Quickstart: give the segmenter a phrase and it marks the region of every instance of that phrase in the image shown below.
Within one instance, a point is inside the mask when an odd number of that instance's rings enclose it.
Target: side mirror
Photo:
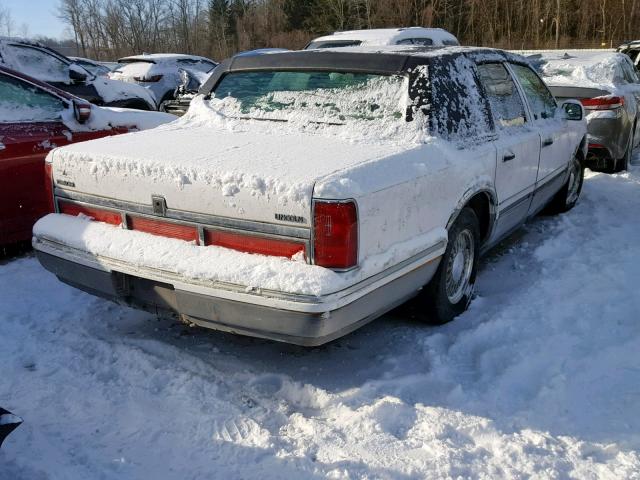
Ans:
[[[84,82],[87,80],[88,76],[86,71],[80,67],[72,63],[69,67],[69,77],[72,81],[77,82]]]
[[[85,103],[74,99],[73,103],[74,117],[78,123],[82,124],[88,121],[91,115],[91,106],[89,103]]]
[[[575,121],[581,121],[584,117],[584,109],[582,105],[579,101],[575,100],[568,100],[562,103],[562,108],[564,112],[564,118],[568,120]]]

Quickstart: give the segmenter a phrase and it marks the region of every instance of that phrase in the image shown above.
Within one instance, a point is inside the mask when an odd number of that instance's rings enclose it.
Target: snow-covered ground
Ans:
[[[444,327],[425,327],[410,318],[414,305],[392,313],[353,334],[321,348],[307,349],[186,327],[97,299],[61,284],[30,256],[0,264],[0,405],[25,419],[0,450],[0,479],[231,479],[382,478],[405,479],[440,478],[521,478],[640,479],[640,166],[626,174],[610,175],[588,173],[580,205],[564,216],[538,218],[484,259],[476,297],[469,311]]]

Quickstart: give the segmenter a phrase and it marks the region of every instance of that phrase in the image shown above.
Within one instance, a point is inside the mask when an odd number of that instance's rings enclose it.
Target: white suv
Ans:
[[[310,42],[304,49],[315,49],[366,46],[412,45],[425,47],[450,46],[456,46],[460,44],[454,35],[443,29],[435,28],[409,27],[410,28],[380,29],[342,31],[336,32],[331,35],[319,37]]]

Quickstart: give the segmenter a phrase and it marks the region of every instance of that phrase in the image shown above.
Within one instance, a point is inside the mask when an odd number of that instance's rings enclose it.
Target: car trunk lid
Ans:
[[[95,197],[147,212],[159,201],[172,213],[199,217],[204,222],[210,217],[229,219],[231,223],[240,221],[259,222],[309,228],[314,184],[319,179],[353,165],[393,154],[401,147],[387,143],[364,144],[333,137],[292,132],[278,134],[266,129],[248,129],[231,132],[206,125],[188,127],[172,124],[157,129],[74,145],[54,151],[52,158],[57,195],[76,198],[80,195]]]

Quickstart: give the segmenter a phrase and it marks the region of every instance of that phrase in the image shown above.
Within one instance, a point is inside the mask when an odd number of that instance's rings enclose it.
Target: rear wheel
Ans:
[[[424,319],[430,323],[439,324],[447,323],[466,310],[472,298],[478,266],[480,246],[480,232],[479,221],[474,211],[470,208],[464,208],[450,229],[447,247],[434,277],[421,294],[420,298],[421,306],[425,314]]]
[[[556,194],[551,201],[546,209],[546,213],[555,214],[567,212],[575,206],[580,196],[584,179],[584,167],[578,158],[574,158],[570,165],[568,178],[565,184]]]
[[[613,170],[614,173],[620,172],[628,170],[632,158],[633,152],[634,136],[632,131],[629,136],[629,141],[623,158],[616,160]]]

